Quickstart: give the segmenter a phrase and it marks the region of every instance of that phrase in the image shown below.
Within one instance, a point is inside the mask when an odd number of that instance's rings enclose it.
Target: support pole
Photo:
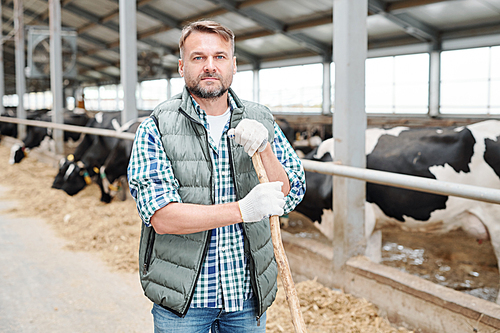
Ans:
[[[322,106],[322,114],[325,115],[330,116],[331,114],[331,60],[326,58],[323,62],[323,82],[322,86],[323,92],[322,97],[323,95]]]
[[[52,122],[62,124],[64,123],[63,108],[63,80],[61,34],[61,11],[60,0],[49,0],[49,15],[50,37],[50,74],[51,90],[53,98],[52,118]],[[53,138],[55,142],[55,150],[56,154],[64,154],[64,140],[63,131],[57,129],[53,131]]]
[[[368,0],[334,0],[334,31],[333,46],[335,66],[335,108],[333,125],[335,157],[333,161],[346,165],[364,168],[366,164],[365,147],[366,116],[365,109],[365,63],[367,52],[367,31],[366,24],[368,8]],[[365,182],[333,176],[333,185],[334,238],[333,242],[334,254],[333,264],[334,272],[339,272],[341,268],[349,258],[364,253],[364,216]]]
[[[136,0],[119,0],[119,15],[120,37],[120,73],[124,96],[124,107],[121,119],[122,124],[138,117],[136,101],[137,73],[137,38],[136,15]]]
[[[255,65],[253,71],[253,102],[258,103],[260,102],[260,65]]]
[[[169,73],[168,72],[166,80],[167,82],[166,92],[167,96],[167,100],[171,98],[172,96],[172,91],[171,74]]]
[[[3,115],[5,110],[3,102],[3,98],[5,94],[5,86],[4,71],[4,67],[3,46],[3,33],[2,24],[3,26],[2,17],[2,7],[0,2],[0,115]]]
[[[136,94],[136,99],[137,97],[136,104],[138,109],[143,109],[143,100],[142,95],[143,91],[142,90],[142,86],[141,82],[139,82],[137,83]]]
[[[16,79],[16,92],[18,97],[17,118],[22,119],[26,119],[26,112],[24,108],[24,96],[26,88],[25,75],[25,35],[24,30],[23,7],[23,0],[14,0],[14,28],[16,32],[15,37]],[[26,136],[26,125],[18,124],[18,138],[23,140]]]
[[[441,57],[440,59],[441,52],[438,50],[434,50],[430,52],[430,56],[429,60],[430,64],[429,69],[429,108],[428,112],[429,116],[434,117],[439,116],[440,112],[440,78]]]
[[[116,92],[115,101],[115,108],[116,110],[120,110],[120,88],[119,84],[116,84],[115,87],[115,94]]]
[[[102,111],[101,94],[101,86],[97,86],[97,109],[98,111]]]

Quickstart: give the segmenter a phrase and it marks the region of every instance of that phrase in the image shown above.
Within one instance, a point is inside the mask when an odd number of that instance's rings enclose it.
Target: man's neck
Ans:
[[[200,106],[204,110],[207,115],[213,116],[217,116],[221,115],[225,113],[228,107],[228,92],[225,92],[224,95],[216,99],[207,99],[201,98],[197,96],[191,95]]]

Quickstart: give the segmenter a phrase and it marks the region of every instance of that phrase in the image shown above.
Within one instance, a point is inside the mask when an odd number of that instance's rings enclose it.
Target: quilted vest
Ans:
[[[143,224],[141,234],[139,257],[141,283],[146,296],[152,301],[182,317],[187,313],[209,244],[210,231],[182,235],[156,234],[152,227],[147,227]],[[208,140],[208,134],[201,122],[186,87],[182,93],[156,107],[152,114],[156,118],[164,149],[180,186],[178,191],[184,203],[211,205],[214,201],[213,167]],[[275,299],[277,288],[277,265],[275,260],[268,218],[256,223],[243,223],[245,238],[245,255],[248,260],[251,273],[252,288],[259,304],[258,314],[259,318]],[[259,181],[252,164],[251,158],[244,151],[243,147],[229,140],[230,161],[237,199],[243,198]],[[243,118],[255,119],[260,122],[267,128],[269,135],[268,141],[273,143],[274,133],[274,121],[271,113],[266,107],[247,101],[243,102],[230,90],[237,106],[232,113],[229,127],[234,129]]]

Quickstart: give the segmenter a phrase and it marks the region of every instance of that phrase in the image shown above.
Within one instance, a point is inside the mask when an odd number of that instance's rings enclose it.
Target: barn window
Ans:
[[[366,111],[374,113],[413,113],[424,114],[428,112],[429,54],[414,54],[412,55],[396,56],[366,59]]]
[[[442,52],[441,57],[441,113],[446,114],[500,114],[500,98],[497,93],[500,91],[500,47],[484,47],[482,48],[448,51]]]

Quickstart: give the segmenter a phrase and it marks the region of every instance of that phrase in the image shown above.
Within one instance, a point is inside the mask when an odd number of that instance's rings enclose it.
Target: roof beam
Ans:
[[[437,3],[442,2],[451,1],[449,0],[407,0],[403,1],[397,2],[392,2],[388,4],[386,10],[389,12],[395,11],[400,9],[404,9],[421,6]]]
[[[84,34],[80,34],[78,37],[88,41],[96,45],[98,45],[102,47],[104,50],[107,46],[106,42],[91,36]],[[97,56],[92,54],[87,55],[99,61],[102,62],[109,64],[105,67],[108,67],[112,65],[112,63],[103,58]],[[30,10],[25,8],[24,13],[29,16],[34,17],[36,16],[36,14]],[[40,20],[37,18],[34,19],[35,22],[40,22],[44,24],[48,24],[48,19],[42,20]],[[84,52],[80,52],[80,56],[84,56],[86,55]]]
[[[170,16],[159,11],[155,8],[150,6],[141,6],[143,7],[137,9],[137,11],[150,17],[155,19],[172,28],[177,28],[181,27],[181,21],[179,21],[173,17]]]
[[[251,7],[242,7],[238,5],[238,3],[233,0],[208,0],[230,11],[250,19],[266,29],[278,33],[282,34],[294,40],[305,47],[319,54],[326,55],[331,53],[331,46],[318,41],[305,35],[300,33],[298,34],[292,33],[286,30],[286,25],[283,23]]]
[[[63,9],[77,15],[81,16],[88,20],[94,24],[103,26],[119,34],[119,25],[116,24],[110,21],[109,17],[100,18],[89,12],[72,4],[66,5]],[[142,39],[141,41],[153,47],[158,48],[164,49],[165,52],[172,53],[172,49],[169,47],[158,42],[146,39]],[[119,37],[117,42],[113,42],[108,44],[107,48],[112,48],[119,47]]]
[[[104,72],[102,72],[98,71],[91,66],[85,64],[81,62],[77,62],[77,63],[80,68],[79,72],[78,70],[78,75],[86,75],[84,74],[90,71],[94,71],[97,72],[101,75],[114,79],[119,79],[119,76],[114,75]]]
[[[90,29],[96,27],[97,25],[101,25],[119,16],[119,8],[115,9],[115,10],[100,18],[99,17],[99,22],[92,22],[87,24],[83,26],[76,30],[79,32],[79,33]],[[137,8],[139,8],[155,0],[138,0],[136,6],[137,4]],[[70,1],[72,0],[68,0],[66,1]]]
[[[177,54],[177,51],[165,45],[152,40],[148,40],[145,38],[173,29],[177,29],[181,30],[184,25],[190,22],[209,17],[213,17],[227,13],[228,9],[219,8],[194,16],[188,18],[183,21],[178,21],[174,18],[160,12],[154,8],[146,5],[153,0],[139,0],[137,4],[138,11],[145,15],[155,18],[163,23],[161,26],[150,29],[146,31],[138,32],[138,40],[145,42],[154,47],[163,49],[168,53]],[[112,50],[119,47],[119,39],[112,42],[108,43],[102,41],[98,42],[97,38],[85,38],[98,46],[96,49],[87,50],[81,54],[90,56],[98,52],[103,49]],[[78,29],[79,37],[82,32],[99,25],[107,26],[105,23],[118,15],[118,9],[100,18],[92,17],[90,23]],[[257,57],[253,56],[249,53],[239,50],[238,51],[241,57],[253,63],[261,61]],[[242,8],[246,8],[269,0],[247,0],[238,6]],[[107,27],[115,31],[118,31],[111,26]],[[73,9],[70,6],[69,10]]]
[[[430,41],[438,44],[440,38],[437,30],[412,17],[407,14],[393,14],[388,11],[387,6],[388,6],[384,1],[378,0],[368,0],[368,7],[369,13],[374,14],[378,14],[383,16],[390,21],[394,23],[400,27],[408,34],[420,40],[425,41]]]
[[[177,20],[174,18],[164,13],[160,12],[156,9],[150,6],[144,6],[138,9],[138,11],[163,23],[165,27],[170,28],[165,30],[166,31],[170,29],[175,29],[182,30],[185,22]],[[254,55],[251,54],[239,48],[235,48],[235,53],[254,64],[260,63],[260,59]],[[269,1],[267,0],[253,0],[250,2],[254,3],[256,2]]]

